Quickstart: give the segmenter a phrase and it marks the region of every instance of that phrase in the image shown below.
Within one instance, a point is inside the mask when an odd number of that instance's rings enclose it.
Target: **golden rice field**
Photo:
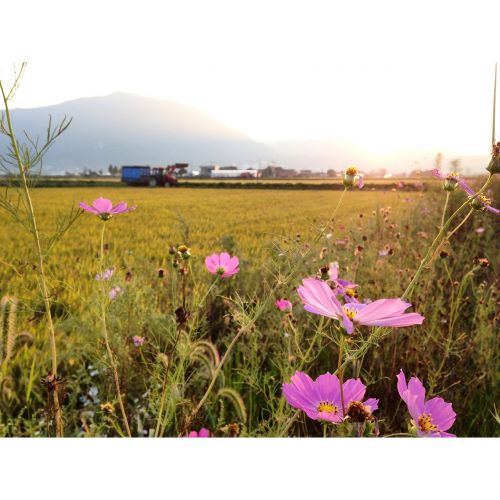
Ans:
[[[284,436],[347,435],[357,432],[346,424],[329,430],[287,405],[280,388],[298,369],[314,377],[337,368],[338,344],[323,319],[304,310],[296,290],[303,278],[317,275],[321,267],[337,260],[341,277],[358,283],[361,298],[400,297],[438,230],[445,196],[441,189],[419,192],[348,190],[333,220],[328,224],[342,191],[122,188],[113,186],[100,188],[38,188],[31,191],[43,241],[70,207],[101,197],[138,206],[134,212],[114,216],[106,225],[105,262],[115,272],[108,286],[120,287],[118,298],[106,302],[107,325],[133,436],[175,436],[204,427],[217,436]],[[498,327],[498,221],[486,212],[474,212],[446,245],[440,247],[425,270],[410,301],[425,318],[424,325],[397,329],[374,340],[366,331],[346,340],[346,351],[352,360],[345,365],[345,376],[361,377],[370,395],[379,399],[380,417],[363,431],[371,435],[412,434],[408,429],[409,418],[394,387],[400,369],[423,380],[430,394],[452,402],[458,418],[450,432],[463,436],[497,435]],[[95,276],[100,270],[99,251],[102,220],[83,212],[45,257],[56,332],[63,416],[66,436],[113,436],[126,434],[102,338],[100,309],[101,291]],[[0,435],[52,435],[51,410],[46,388],[40,382],[50,368],[47,328],[37,285],[37,264],[31,239],[5,212],[0,212],[0,296],[16,297],[15,329],[19,335],[9,359],[1,364]],[[214,283],[204,264],[205,256],[226,250],[240,259],[239,272],[230,279]],[[191,250],[185,276],[180,275],[168,248],[185,244]],[[279,312],[273,302],[286,297],[293,303],[292,313]],[[5,346],[9,319],[4,307],[2,338]],[[184,324],[176,311],[182,304],[188,315]],[[463,201],[458,193],[452,193],[451,204],[455,207]],[[131,341],[136,334],[146,339],[140,348]],[[202,399],[212,379],[215,387]],[[223,367],[220,358],[232,348]],[[233,348],[230,342],[244,331]],[[193,413],[200,399],[204,404]]]

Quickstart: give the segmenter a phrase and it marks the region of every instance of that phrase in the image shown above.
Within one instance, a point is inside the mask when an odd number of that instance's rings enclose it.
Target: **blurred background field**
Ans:
[[[318,317],[304,312],[295,290],[303,277],[316,275],[320,267],[338,260],[342,276],[360,284],[360,298],[400,297],[436,233],[446,195],[435,187],[424,191],[348,191],[333,224],[325,228],[342,192],[338,191],[127,188],[111,187],[33,189],[33,198],[43,236],[70,207],[100,196],[137,205],[137,211],[115,217],[107,224],[106,260],[116,270],[111,283],[124,292],[109,305],[109,327],[119,363],[121,382],[134,435],[149,435],[155,423],[164,362],[162,355],[171,349],[175,335],[175,310],[179,304],[179,277],[169,255],[169,245],[187,244],[192,251],[187,282],[189,310],[213,283],[203,264],[206,255],[224,250],[240,257],[240,273],[213,289],[203,309],[191,310],[196,324],[177,346],[175,368],[168,383],[169,401],[164,435],[178,435],[183,417],[202,396],[215,365],[243,320],[257,308],[271,290],[275,295],[249,333],[238,344],[194,426],[206,426],[219,435],[265,436],[322,434],[321,426],[301,416],[289,423],[294,411],[284,404],[280,386],[299,368],[315,376],[335,369],[337,347],[324,335],[312,336],[323,328]],[[485,212],[475,212],[448,246],[440,248],[411,302],[426,318],[423,326],[396,330],[347,369],[346,376],[360,376],[367,383],[369,396],[380,398],[380,427],[383,434],[405,431],[407,419],[394,386],[400,368],[423,379],[430,393],[452,401],[458,416],[452,431],[461,436],[489,436],[498,434],[498,312],[498,220]],[[115,404],[110,373],[104,356],[96,312],[100,220],[84,213],[49,253],[47,263],[58,342],[60,372],[64,378],[64,412],[66,435],[117,435],[122,433],[117,415],[102,408],[103,403]],[[0,213],[0,296],[16,297],[15,315],[9,316],[9,305],[3,306],[2,327],[3,346],[14,321],[18,336],[10,357],[1,365],[0,426],[1,435],[46,435],[46,391],[39,381],[51,367],[47,356],[48,340],[34,272],[35,261],[25,234],[4,213]],[[292,316],[283,315],[273,306],[274,299],[288,297],[294,304]],[[287,284],[283,278],[292,267],[299,266],[297,277]],[[146,337],[144,347],[136,348],[131,341],[134,334]],[[450,198],[453,206],[464,201],[458,192]],[[491,190],[498,201],[498,180]]]

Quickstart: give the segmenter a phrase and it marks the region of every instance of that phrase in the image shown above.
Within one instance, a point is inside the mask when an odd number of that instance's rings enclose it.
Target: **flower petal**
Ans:
[[[111,213],[111,211],[113,207],[112,202],[108,199],[100,197],[93,201],[92,205],[98,212],[99,213]]]
[[[437,397],[431,399],[424,404],[424,413],[432,415],[432,423],[436,425],[440,431],[446,431],[454,424],[456,417],[456,413],[453,411],[452,404],[445,402],[441,397]]]
[[[88,212],[93,214],[97,215],[100,213],[95,208],[90,206],[83,202],[79,202],[79,207]]]
[[[349,379],[344,382],[343,386],[344,400],[346,406],[352,401],[361,401],[364,397],[366,390],[366,386],[362,383],[360,379]]]
[[[356,316],[356,322],[367,324],[366,321],[377,320],[401,315],[407,308],[411,307],[411,304],[401,300],[402,299],[380,299],[366,305]]]

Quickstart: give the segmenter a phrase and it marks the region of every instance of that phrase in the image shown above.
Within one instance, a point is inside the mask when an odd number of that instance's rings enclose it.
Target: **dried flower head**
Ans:
[[[100,404],[100,408],[104,413],[111,414],[114,412],[114,406],[109,402],[105,402],[107,403]]]

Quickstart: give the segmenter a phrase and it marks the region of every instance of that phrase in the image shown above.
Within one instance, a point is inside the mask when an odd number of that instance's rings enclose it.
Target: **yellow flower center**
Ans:
[[[344,307],[343,309],[347,317],[348,317],[352,322],[355,316],[356,316],[357,312],[355,309]]]
[[[346,170],[346,175],[349,175],[354,176],[358,174],[358,170],[356,166],[349,166]]]
[[[353,288],[347,288],[345,291],[346,295],[350,297],[355,297],[356,295],[356,290]]]
[[[491,199],[482,194],[480,194],[479,197],[482,202],[488,205],[491,205],[492,201]]]
[[[330,413],[337,414],[338,412],[338,407],[329,402],[325,401],[321,401],[317,406],[317,411],[320,412]]]
[[[438,427],[434,424],[432,424],[432,420],[431,419],[432,415],[430,414],[425,414],[425,413],[421,415],[420,416],[418,420],[418,425],[420,428],[422,432],[437,431]]]
[[[221,275],[222,275],[226,272],[226,268],[221,266],[216,269],[216,274]]]

